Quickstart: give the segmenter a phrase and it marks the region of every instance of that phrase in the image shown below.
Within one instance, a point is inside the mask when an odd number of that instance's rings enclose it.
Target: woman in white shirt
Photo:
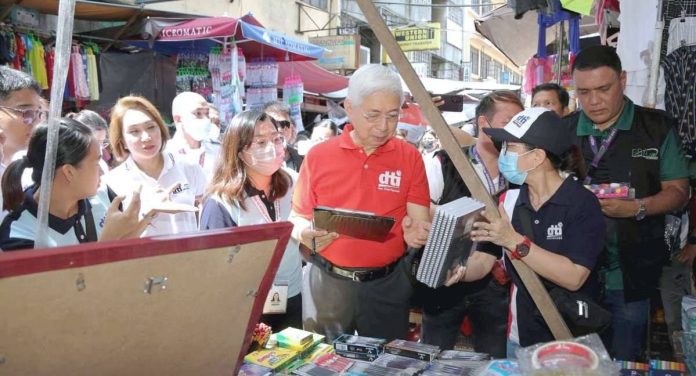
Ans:
[[[223,137],[222,148],[223,153],[215,170],[201,214],[201,229],[210,229],[269,223],[288,220],[291,207],[292,190],[295,180],[289,171],[281,168],[285,155],[285,140],[279,132],[274,120],[264,112],[256,111],[246,111],[236,115],[232,120]],[[301,260],[298,242],[291,238],[286,248],[274,280],[273,290],[268,294],[272,300],[266,304],[280,306],[280,312],[264,312],[261,321],[271,326],[275,331],[284,329],[289,326],[302,328],[301,272]],[[276,291],[281,302],[273,300]]]
[[[153,210],[159,213],[142,236],[174,234],[197,231],[198,226],[194,207],[198,202],[204,191],[206,179],[200,166],[181,160],[175,160],[171,154],[163,152],[168,136],[168,131],[160,114],[154,106],[143,97],[129,96],[120,99],[112,109],[109,136],[114,156],[123,163],[106,174],[104,178],[107,185],[119,195],[125,195],[127,205],[135,187],[142,186],[142,203],[141,213],[147,213]],[[175,204],[177,209],[171,210]]]

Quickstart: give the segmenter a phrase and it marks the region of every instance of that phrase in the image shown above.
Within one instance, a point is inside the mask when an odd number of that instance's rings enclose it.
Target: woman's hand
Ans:
[[[475,222],[472,226],[476,229],[471,231],[471,239],[478,242],[491,242],[495,244],[506,248],[510,250],[514,249],[517,245],[523,241],[523,236],[516,232],[513,227],[501,202],[499,206],[500,217],[496,218],[483,212],[482,215],[487,222]]]
[[[452,269],[448,271],[444,286],[451,286],[457,283],[462,281],[466,274],[466,266],[460,265],[455,265]]]
[[[155,217],[156,213],[151,211],[140,218],[139,214],[141,205],[140,190],[133,192],[133,197],[129,206],[123,212],[118,209],[125,197],[121,196],[116,197],[112,202],[106,214],[104,226],[98,241],[104,241],[134,238],[140,237],[140,236]]]

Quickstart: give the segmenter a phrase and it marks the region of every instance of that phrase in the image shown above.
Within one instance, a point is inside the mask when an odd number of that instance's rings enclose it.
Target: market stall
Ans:
[[[238,19],[226,17],[198,18],[175,22],[150,17],[135,33],[131,32],[123,38],[129,44],[177,57],[177,92],[186,91],[198,92],[219,108],[223,122],[243,108],[259,108],[264,104],[278,99],[277,88],[283,88],[283,99],[291,106],[292,116],[298,126],[302,130],[301,110],[304,90],[316,93],[347,87],[347,79],[326,71],[308,61],[318,59],[323,53],[323,48],[264,28],[250,13]]]

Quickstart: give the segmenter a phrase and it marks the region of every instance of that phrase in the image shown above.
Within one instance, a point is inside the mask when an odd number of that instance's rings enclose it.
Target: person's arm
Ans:
[[[293,194],[292,203],[292,209],[288,220],[294,225],[291,236],[300,243],[314,252],[321,252],[339,236],[334,231],[330,233],[321,229],[315,230],[312,223],[313,219],[313,210],[317,205],[316,198],[312,189],[311,183],[309,163],[305,161],[300,168]]]
[[[644,204],[647,216],[667,214],[680,209],[688,202],[688,178],[680,179],[661,182],[661,191],[654,195],[640,199],[629,200],[615,199],[605,199],[599,200],[604,214],[610,217],[621,218],[631,218],[637,216],[640,206],[641,199]]]
[[[236,227],[237,223],[232,218],[229,212],[222,203],[217,200],[212,198],[207,198],[203,204],[200,216],[200,229],[203,230],[227,228],[232,227]]]
[[[412,203],[407,203],[407,216],[403,219],[402,224],[403,234],[405,243],[410,247],[415,248],[419,248],[425,245],[430,229],[430,208],[428,207]]]
[[[591,270],[584,266],[575,263],[567,257],[549,251],[532,242],[529,253],[521,260],[539,275],[560,286],[571,291],[576,291],[584,284]],[[491,242],[506,248],[508,252],[515,249],[517,245],[523,242],[524,237],[514,229],[501,203],[499,210],[501,215],[498,219],[481,212],[487,222],[475,222],[471,234],[473,240]],[[591,236],[591,234],[583,234],[583,236]]]
[[[610,199],[600,200],[602,210],[606,216],[621,218],[630,218],[637,216],[640,206],[640,200],[643,200],[647,216],[666,214],[682,208],[687,202],[689,197],[688,182],[689,173],[688,164],[674,131],[670,130],[667,134],[659,152],[661,189],[656,195],[633,200]]]

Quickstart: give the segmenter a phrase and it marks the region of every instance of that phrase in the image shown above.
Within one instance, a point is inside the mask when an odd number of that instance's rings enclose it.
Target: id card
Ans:
[[[276,284],[274,283],[269,292],[263,308],[263,314],[282,314],[286,313],[287,307],[288,284]]]

